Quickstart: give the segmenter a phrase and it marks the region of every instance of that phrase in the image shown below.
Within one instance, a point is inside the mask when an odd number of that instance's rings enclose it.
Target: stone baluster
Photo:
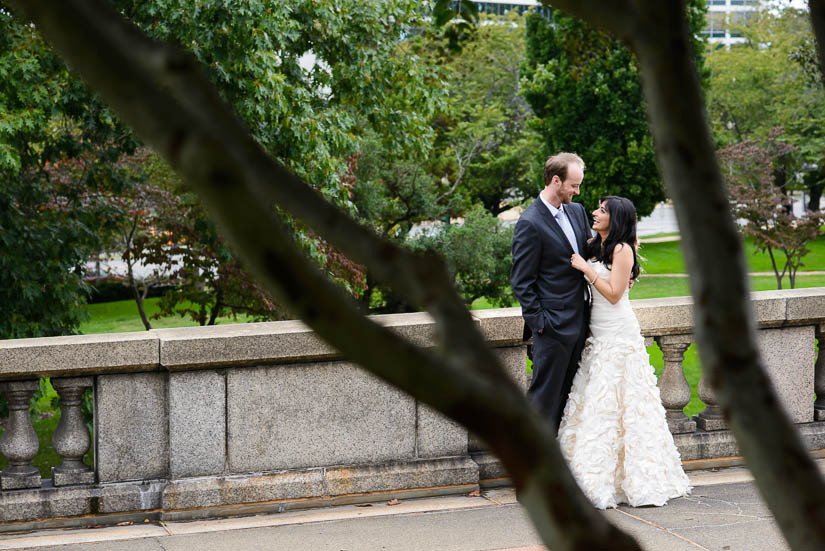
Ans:
[[[705,409],[697,415],[694,418],[698,427],[706,431],[722,430],[727,428],[727,424],[724,418],[714,392],[707,380],[706,374],[703,373],[697,386],[697,390],[699,397],[705,404]]]
[[[52,468],[52,477],[54,486],[61,486],[81,484],[92,484],[96,481],[93,470],[83,462],[83,456],[88,452],[91,442],[90,435],[82,416],[81,406],[83,394],[86,388],[93,387],[93,377],[75,377],[68,378],[52,379],[52,385],[60,396],[61,418],[52,439],[52,444],[55,450],[62,459],[61,464]]]
[[[815,335],[819,344],[819,348],[815,366],[815,376],[814,389],[817,396],[814,406],[814,421],[825,421],[825,324],[821,324],[816,328]]]
[[[688,335],[657,336],[655,339],[663,353],[663,371],[659,382],[659,386],[662,403],[666,411],[666,417],[669,428],[672,433],[689,433],[696,431],[696,423],[684,414],[683,409],[690,401],[691,391],[683,370],[684,353],[692,342],[692,336]]]
[[[39,442],[33,427],[29,412],[30,399],[39,386],[39,380],[5,382],[1,388],[7,397],[9,412],[9,418],[7,427],[0,441],[0,451],[9,461],[8,467],[0,473],[0,489],[7,490],[29,488],[39,488],[41,484],[41,477],[37,468],[32,465],[32,461],[38,452]]]

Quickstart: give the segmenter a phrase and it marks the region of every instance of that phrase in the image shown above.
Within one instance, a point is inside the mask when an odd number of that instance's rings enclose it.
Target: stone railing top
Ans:
[[[159,340],[149,332],[132,333],[100,334],[6,340],[0,341],[0,378],[24,378],[45,376],[93,374],[99,372],[138,371],[159,369]]]
[[[326,360],[340,356],[336,350],[317,336],[299,320],[154,330],[145,332],[22,339],[0,341],[0,379],[11,380],[47,376],[70,376],[131,371],[174,370],[235,365],[255,365]],[[761,326],[774,327],[786,325],[825,325],[825,288],[754,292],[752,302],[756,320]],[[691,334],[693,325],[692,302],[690,297],[632,300],[644,336]],[[475,311],[471,313],[485,337],[494,346],[518,345],[523,337],[520,307]],[[419,346],[434,345],[433,320],[427,313],[412,313],[371,316],[372,320],[391,329]]]
[[[755,292],[751,294],[753,313],[758,325],[764,327],[778,327],[788,325],[820,325],[825,322],[825,287]],[[631,301],[644,335],[653,336],[691,333],[694,324],[692,296],[652,299],[643,299]]]
[[[324,341],[302,322],[295,321],[268,322],[168,329],[151,331],[160,341],[159,365],[170,370],[211,366],[216,364],[235,365],[288,362],[315,361],[333,358],[341,355],[333,347]],[[425,313],[411,313],[371,316],[372,320],[393,330],[415,344],[421,346],[430,346],[434,345],[432,317]]]

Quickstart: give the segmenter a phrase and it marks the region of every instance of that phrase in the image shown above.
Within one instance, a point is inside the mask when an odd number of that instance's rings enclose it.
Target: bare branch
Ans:
[[[543,4],[549,7],[560,9],[585,21],[592,25],[608,31],[623,41],[628,42],[633,33],[638,18],[636,16],[640,8],[636,6],[641,2],[634,0],[541,0]]]
[[[14,2],[17,11],[34,22],[39,30],[86,79],[156,151],[160,152],[203,198],[234,247],[263,284],[292,308],[319,334],[350,359],[478,433],[505,464],[542,537],[557,550],[590,549],[639,550],[634,540],[608,523],[585,499],[566,467],[551,431],[501,369],[452,287],[443,263],[429,256],[414,256],[379,239],[347,217],[266,156],[200,73],[192,56],[149,40],[119,17],[104,0],[22,0]],[[417,347],[365,317],[300,252],[270,208],[273,200],[355,259],[367,265],[433,313],[442,336],[442,347],[436,352]]]
[[[766,374],[756,344],[756,330],[749,299],[744,254],[728,204],[715,155],[694,65],[684,1],[640,0],[604,3],[596,0],[552,0],[552,4],[606,30],[628,43],[637,55],[657,154],[670,197],[674,200],[695,307],[695,330],[703,365],[761,491],[793,550],[825,548],[825,484],[782,407]],[[825,0],[809,0],[825,76]]]
[[[756,330],[748,296],[745,259],[718,167],[700,93],[687,24],[684,1],[639,0],[633,3],[634,31],[628,38],[622,23],[606,26],[629,43],[637,55],[655,144],[668,192],[673,199],[682,234],[683,250],[689,271],[692,294],[695,298],[695,330],[702,363],[762,493],[793,549],[822,549],[825,545],[825,484],[783,409],[767,376],[756,343]],[[601,2],[581,2],[575,10],[593,24],[604,24],[601,16],[590,17],[587,12],[600,12]]]
[[[825,86],[825,0],[809,0],[809,8],[813,30],[816,37],[817,50],[820,63],[820,72]]]

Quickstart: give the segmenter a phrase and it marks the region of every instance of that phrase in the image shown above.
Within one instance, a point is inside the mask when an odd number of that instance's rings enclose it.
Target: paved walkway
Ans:
[[[545,550],[511,488],[485,491],[479,496],[455,496],[402,501],[392,506],[384,502],[359,506],[346,506],[237,518],[189,522],[154,523],[93,529],[57,530],[0,537],[0,549],[37,549],[95,551],[209,551],[213,550],[368,551],[541,551]],[[637,538],[645,549],[661,551],[784,551],[788,548],[744,467],[688,472],[695,489],[690,497],[673,500],[665,507],[620,508],[604,512],[609,520]]]

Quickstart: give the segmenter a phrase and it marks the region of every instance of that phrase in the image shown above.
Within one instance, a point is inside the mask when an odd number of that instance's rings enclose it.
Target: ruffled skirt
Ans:
[[[597,508],[604,509],[627,503],[632,506],[663,505],[670,499],[690,494],[689,481],[682,468],[679,454],[667,425],[654,372],[644,345],[644,339],[640,335],[636,338],[591,337],[587,340],[578,371],[574,379],[559,431],[559,443],[572,472],[583,491]]]

